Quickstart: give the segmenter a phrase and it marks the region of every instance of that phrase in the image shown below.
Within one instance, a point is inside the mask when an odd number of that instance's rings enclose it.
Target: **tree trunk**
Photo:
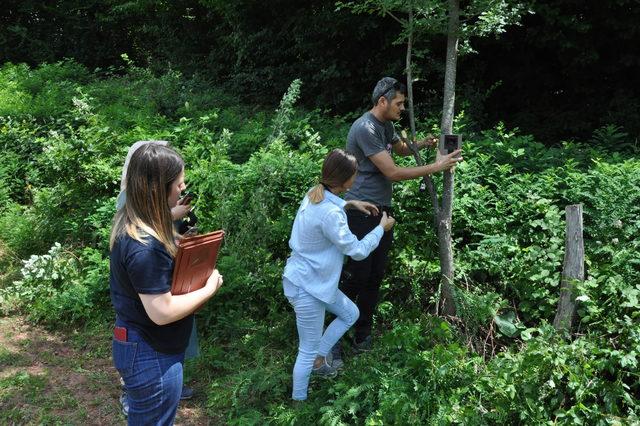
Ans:
[[[443,189],[442,204],[439,214],[438,223],[439,254],[441,266],[441,294],[440,301],[442,313],[446,315],[455,315],[456,311],[455,300],[455,292],[453,282],[454,269],[452,243],[451,239],[452,207],[454,191],[454,173],[446,170],[443,174]],[[447,45],[445,74],[443,108],[441,127],[442,134],[451,134],[453,125],[455,98],[456,72],[458,51],[459,9],[459,0],[449,0],[449,11]]]
[[[409,141],[405,141],[411,149],[416,162],[419,167],[424,164],[416,144],[414,143],[416,134],[415,114],[413,93],[412,62],[412,53],[414,29],[413,4],[410,2],[408,12],[408,31],[407,42],[406,65],[405,72],[407,76],[407,97],[409,109],[410,133]],[[439,204],[437,194],[431,176],[424,176],[420,185],[420,192],[428,190],[434,211],[434,227],[437,227],[437,220],[439,209]]]
[[[566,206],[566,230],[564,263],[562,277],[561,288],[561,292],[556,314],[553,324],[555,329],[559,331],[570,332],[575,312],[575,302],[576,294],[575,289],[576,281],[584,281],[584,255],[583,232],[583,223],[582,204]]]
[[[412,74],[412,56],[413,34],[413,9],[410,3],[408,12],[407,31],[408,32],[407,39],[406,64],[405,69],[405,73],[407,77],[407,92],[408,110],[410,125],[410,134],[407,140],[405,141],[411,150],[418,166],[424,165],[423,164],[421,157],[415,141],[416,128],[415,119],[415,113],[413,97]]]
[[[416,131],[415,116],[412,81],[412,54],[413,32],[413,9],[411,5],[409,5],[408,20],[408,35],[407,42],[406,65],[405,71],[407,76],[407,97],[409,109],[410,133],[410,139],[412,143],[415,139]]]

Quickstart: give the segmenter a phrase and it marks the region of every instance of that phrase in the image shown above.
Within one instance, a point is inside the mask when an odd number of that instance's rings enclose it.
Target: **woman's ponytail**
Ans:
[[[320,184],[315,185],[308,193],[308,197],[311,203],[313,204],[317,204],[324,200],[324,185],[320,183]]]

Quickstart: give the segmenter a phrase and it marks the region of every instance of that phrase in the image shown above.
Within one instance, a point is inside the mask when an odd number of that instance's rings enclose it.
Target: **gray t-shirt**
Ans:
[[[386,178],[369,158],[371,156],[385,150],[391,154],[392,146],[400,140],[391,122],[381,122],[370,112],[366,112],[352,124],[347,137],[346,150],[355,156],[358,162],[358,174],[352,187],[345,195],[345,200],[357,200],[368,201],[377,205],[390,207],[392,195],[392,182]]]

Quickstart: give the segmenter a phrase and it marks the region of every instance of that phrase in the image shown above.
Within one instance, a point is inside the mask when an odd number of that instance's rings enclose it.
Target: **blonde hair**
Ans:
[[[323,163],[322,170],[322,177],[319,184],[315,185],[308,193],[308,197],[311,203],[316,204],[324,200],[324,189],[331,190],[329,189],[341,186],[349,180],[357,171],[357,161],[354,156],[341,149],[335,149],[328,153]]]
[[[181,157],[172,149],[166,146],[154,144],[147,144],[136,150],[131,157],[126,176],[126,186],[127,194],[124,207],[115,213],[110,239],[110,249],[112,249],[117,239],[126,234],[145,245],[147,236],[155,237],[173,257],[177,251],[176,241],[177,235],[174,229],[170,209],[168,205],[168,196],[172,184],[180,175],[184,169],[184,163]]]

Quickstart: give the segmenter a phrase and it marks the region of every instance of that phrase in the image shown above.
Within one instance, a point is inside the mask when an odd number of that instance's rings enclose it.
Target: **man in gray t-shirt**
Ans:
[[[451,168],[461,159],[459,150],[445,156],[439,157],[434,163],[416,167],[397,167],[391,156],[391,152],[404,156],[412,154],[410,148],[399,137],[395,131],[392,122],[399,120],[404,109],[405,95],[405,86],[393,78],[385,77],[378,82],[373,91],[372,99],[373,107],[354,122],[348,134],[346,149],[358,159],[358,172],[355,182],[345,196],[345,200],[359,200],[368,201],[378,206],[380,210],[390,212],[392,204],[392,182],[417,178]],[[359,308],[360,316],[355,325],[355,350],[367,350],[371,344],[372,318],[377,304],[380,285],[385,271],[388,255],[392,240],[392,231],[387,231],[383,237],[377,249],[362,261],[355,261],[349,257],[345,266],[340,288]],[[349,228],[360,239],[379,224],[380,216],[368,216],[356,210],[347,210]],[[417,142],[418,148],[434,147],[437,139],[429,137]],[[342,358],[338,344],[333,351],[334,360]]]
[[[390,121],[381,122],[371,111],[367,112],[355,121],[348,134],[346,150],[354,155],[358,161],[358,173],[352,189],[344,197],[351,200],[365,200],[380,206],[391,207],[392,183],[376,166],[369,157],[384,151],[391,154],[393,145],[398,143],[400,139]]]

